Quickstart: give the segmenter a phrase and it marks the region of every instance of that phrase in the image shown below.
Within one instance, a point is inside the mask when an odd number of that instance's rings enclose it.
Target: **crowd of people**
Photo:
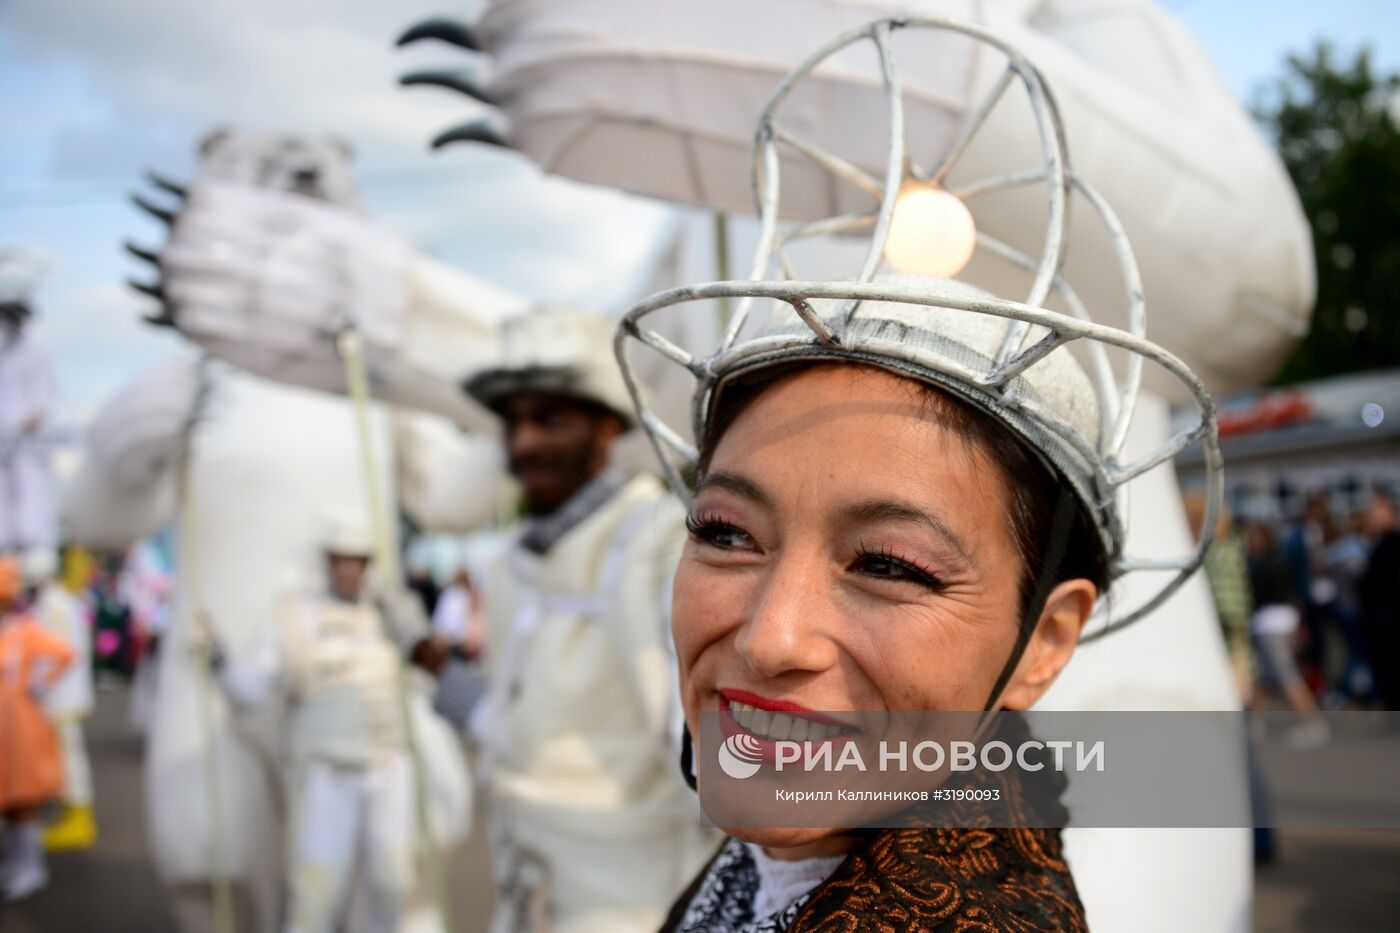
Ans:
[[[1207,559],[1206,568],[1244,704],[1253,708],[1281,700],[1300,714],[1351,706],[1396,709],[1400,698],[1400,535],[1394,493],[1378,487],[1360,509],[1339,511],[1325,491],[1308,495],[1302,514],[1292,521],[1237,521],[1224,514]],[[1188,512],[1199,526],[1203,503],[1188,498]],[[1313,718],[1312,737],[1324,738],[1320,720]]]
[[[96,556],[80,548],[31,547],[18,554],[0,555],[0,653],[0,692],[0,749],[0,806],[5,813],[4,852],[0,880],[6,899],[17,900],[36,892],[47,880],[43,852],[90,848],[97,840],[94,808],[94,778],[86,750],[82,723],[93,711],[96,691],[118,684],[133,684],[130,709],[133,726],[143,727],[155,687],[157,651],[168,619],[171,579],[169,567],[150,563],[153,544],[145,543],[124,555]]]

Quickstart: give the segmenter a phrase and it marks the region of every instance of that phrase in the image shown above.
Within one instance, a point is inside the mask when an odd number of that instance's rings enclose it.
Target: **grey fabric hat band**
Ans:
[[[622,419],[626,426],[631,427],[635,421],[632,412],[619,411],[596,397],[589,389],[581,374],[569,367],[537,367],[491,369],[476,374],[463,382],[463,390],[491,410],[499,414],[501,406],[510,396],[526,392],[535,392],[566,397],[597,406]]]
[[[865,364],[945,391],[1007,427],[1059,480],[1068,483],[1098,535],[1111,569],[1116,573],[1125,533],[1114,498],[1100,465],[1018,406],[999,405],[997,397],[949,374],[914,361],[913,356],[930,354],[938,343],[938,352],[981,371],[991,370],[992,361],[979,352],[944,335],[881,319],[856,317],[840,347],[825,347],[801,321],[771,331],[772,335],[791,334],[794,345],[736,359],[732,363],[716,360],[714,385],[697,400],[696,436],[703,442],[704,427],[712,422],[727,388],[777,375],[776,370],[806,363],[833,362]],[[1010,386],[1018,399],[1038,399],[1037,390],[1020,376]],[[899,335],[891,335],[889,324],[900,325]]]

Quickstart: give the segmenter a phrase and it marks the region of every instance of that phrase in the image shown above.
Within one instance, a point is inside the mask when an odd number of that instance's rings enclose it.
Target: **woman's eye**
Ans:
[[[686,523],[690,535],[698,543],[715,547],[724,550],[751,550],[756,549],[751,536],[741,528],[730,523],[718,520],[688,517]]]
[[[857,571],[874,578],[899,582],[912,582],[933,590],[941,590],[944,584],[935,576],[894,555],[879,553],[865,553],[858,558],[854,566]]]

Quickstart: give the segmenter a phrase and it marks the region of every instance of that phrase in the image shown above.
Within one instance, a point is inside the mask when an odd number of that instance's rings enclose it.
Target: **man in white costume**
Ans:
[[[57,401],[57,382],[49,355],[36,342],[28,327],[32,314],[24,300],[0,300],[0,552],[19,552],[31,547],[53,547],[55,543],[53,484],[49,454],[43,444],[41,432],[47,425]]]
[[[679,724],[669,626],[670,582],[684,535],[681,510],[656,476],[626,473],[608,463],[614,441],[631,427],[626,390],[611,354],[611,327],[599,316],[563,309],[534,312],[504,325],[501,363],[468,379],[466,390],[501,418],[510,472],[521,482],[525,512],[507,548],[480,573],[486,632],[487,693],[472,713],[479,776],[487,789],[498,897],[493,931],[637,931],[657,929],[676,891],[717,845],[674,764]]]
[[[80,600],[67,591],[58,580],[60,564],[57,553],[51,548],[36,547],[26,550],[21,561],[21,569],[31,613],[48,632],[64,640],[74,651],[73,661],[60,678],[44,696],[44,706],[59,739],[64,768],[63,811],[61,818],[47,829],[43,840],[49,850],[86,849],[96,842],[96,826],[93,813],[93,782],[82,725],[93,709],[93,683],[91,659],[91,631],[86,609]]]
[[[284,600],[277,619],[251,659],[225,658],[215,645],[211,656],[221,684],[235,705],[248,710],[284,697],[288,700],[290,775],[289,905],[284,928],[297,933],[329,933],[341,927],[352,899],[351,881],[357,875],[366,886],[369,929],[380,931],[434,930],[438,926],[417,860],[420,850],[412,760],[399,698],[400,650],[386,629],[383,609],[369,597],[366,578],[373,544],[366,523],[345,516],[330,524],[322,540],[328,579],[326,592],[300,594]]]

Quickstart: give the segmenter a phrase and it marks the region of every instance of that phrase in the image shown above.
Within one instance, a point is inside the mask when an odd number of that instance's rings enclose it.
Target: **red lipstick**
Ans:
[[[842,728],[850,728],[849,724],[791,701],[770,699],[748,691],[725,688],[717,691],[726,702],[726,707],[734,703],[743,703],[764,711],[797,714],[806,719],[826,725]]]

